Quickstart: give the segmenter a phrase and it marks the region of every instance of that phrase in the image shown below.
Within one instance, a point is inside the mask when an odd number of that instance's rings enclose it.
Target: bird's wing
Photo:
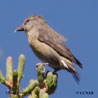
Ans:
[[[72,62],[76,63],[77,64],[82,68],[82,64],[75,58],[75,55],[74,57],[70,50],[66,47],[62,41],[63,38],[64,40],[64,37],[60,35],[53,30],[49,29],[44,28],[46,27],[41,28],[43,27],[39,28],[39,32],[38,30],[39,34],[38,40],[47,44],[51,47],[62,56],[68,59]]]
[[[54,37],[57,38],[59,41],[64,40],[62,41],[67,41],[67,38],[66,38],[58,33],[53,29],[46,23],[45,24],[40,26],[39,31],[40,29],[41,33],[46,33],[46,35],[49,35],[47,36],[52,38],[52,36],[56,36]],[[55,40],[55,39],[54,38],[54,40]]]

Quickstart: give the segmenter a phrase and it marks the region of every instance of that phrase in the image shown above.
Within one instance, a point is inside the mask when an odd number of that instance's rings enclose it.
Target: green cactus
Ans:
[[[19,56],[19,61],[17,70],[13,70],[13,64],[12,57],[8,57],[7,59],[6,66],[7,71],[6,69],[6,79],[3,75],[1,71],[0,72],[0,81],[1,83],[9,88],[9,92],[10,98],[25,98],[23,97],[28,96],[28,98],[49,98],[49,95],[52,94],[53,94],[57,87],[57,81],[58,77],[57,74],[54,74],[51,72],[46,73],[45,70],[44,63],[41,63],[37,64],[38,80],[30,80],[30,82],[28,86],[24,89],[21,92],[20,89],[20,82],[23,77],[23,74],[25,62],[25,57],[23,54]]]

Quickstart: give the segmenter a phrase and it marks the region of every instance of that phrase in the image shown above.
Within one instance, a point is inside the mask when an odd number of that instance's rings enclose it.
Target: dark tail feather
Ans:
[[[77,64],[81,67],[79,68],[83,68],[82,65],[79,60],[75,58],[76,60],[76,64]]]
[[[76,82],[79,84],[80,80],[79,74],[77,73],[72,73],[72,75]]]

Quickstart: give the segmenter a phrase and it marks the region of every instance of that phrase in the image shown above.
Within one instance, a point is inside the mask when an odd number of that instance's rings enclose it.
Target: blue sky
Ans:
[[[21,89],[25,88],[28,84],[30,79],[35,79],[37,78],[37,74],[35,70],[35,67],[36,63],[41,62],[34,54],[28,44],[28,41],[26,36],[24,32],[14,32],[14,31],[19,25],[23,23],[24,19],[29,16],[37,14],[43,16],[50,26],[52,27],[58,32],[68,38],[68,40],[66,43],[76,57],[81,61],[83,65],[83,69],[80,69],[80,68],[76,66],[77,69],[80,73],[80,84],[78,85],[74,80],[72,76],[68,72],[64,71],[62,71],[58,72],[59,76],[58,82],[58,86],[56,91],[55,94],[51,95],[50,98],[98,98],[98,70],[97,72],[98,66],[98,51],[98,1],[96,0],[38,0],[9,0],[11,1],[5,0],[0,0],[0,52],[2,53],[2,57],[0,59],[0,71],[1,69],[3,73],[5,76],[6,68],[6,58],[9,56],[13,56],[14,68],[17,68],[18,58],[20,54],[24,54],[26,58],[26,61],[24,73],[24,78],[21,82]],[[5,93],[8,89],[4,86],[0,84],[0,98],[7,98],[9,95]],[[76,95],[76,91],[92,91],[95,93],[92,95]],[[52,71],[52,69],[47,67],[47,71],[48,69]]]

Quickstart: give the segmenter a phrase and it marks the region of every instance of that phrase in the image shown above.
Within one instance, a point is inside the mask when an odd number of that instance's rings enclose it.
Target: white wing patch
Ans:
[[[67,64],[62,60],[61,59],[61,63],[65,66],[64,67],[68,68]]]

